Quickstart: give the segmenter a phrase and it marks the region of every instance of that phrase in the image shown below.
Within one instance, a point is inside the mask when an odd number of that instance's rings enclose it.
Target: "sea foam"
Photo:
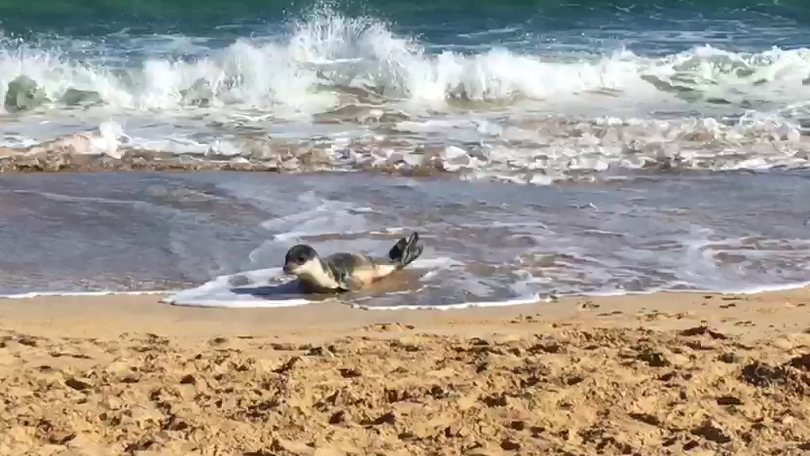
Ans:
[[[436,169],[466,178],[544,185],[613,170],[666,169],[755,170],[808,167],[810,148],[802,122],[810,113],[810,86],[804,83],[810,71],[810,50],[774,48],[759,52],[734,52],[705,45],[662,56],[640,55],[622,47],[593,54],[531,53],[532,49],[480,44],[465,51],[438,48],[409,35],[395,33],[390,25],[372,17],[349,17],[324,8],[289,23],[285,34],[269,31],[215,46],[198,37],[115,37],[115,45],[64,42],[61,48],[8,40],[0,41],[0,98],[11,80],[23,73],[39,83],[50,101],[30,114],[9,118],[0,146],[25,148],[113,120],[127,137],[125,148],[156,150],[188,155],[200,160],[269,161],[288,171],[380,169],[409,172],[421,166]],[[60,105],[59,97],[69,88],[98,92],[103,104],[77,108]],[[131,52],[134,41],[143,46],[143,59],[127,59],[117,54]]]
[[[525,99],[575,103],[589,92],[604,92],[603,103],[658,102],[704,99],[735,103],[746,99],[788,104],[810,91],[802,82],[810,72],[810,52],[806,49],[783,50],[776,48],[760,53],[729,52],[708,45],[661,57],[640,56],[622,47],[609,54],[577,56],[546,54],[530,54],[496,45],[477,49],[474,53],[428,52],[424,44],[409,36],[397,36],[385,23],[370,17],[350,18],[326,9],[320,10],[290,24],[289,34],[241,38],[223,48],[208,48],[188,37],[169,37],[146,50],[151,56],[133,65],[107,57],[79,54],[67,49],[42,48],[11,40],[0,41],[0,98],[10,80],[23,73],[40,83],[52,100],[70,87],[98,92],[111,107],[141,110],[170,110],[196,106],[203,97],[216,108],[264,109],[278,114],[315,113],[341,105],[341,88],[432,108],[442,108],[455,100],[504,102]],[[100,48],[98,54],[115,54],[115,49]]]

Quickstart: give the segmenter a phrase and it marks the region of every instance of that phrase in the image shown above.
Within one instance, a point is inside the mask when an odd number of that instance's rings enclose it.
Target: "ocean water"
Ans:
[[[398,2],[206,1],[180,3],[166,0],[26,2],[14,0],[0,3],[0,99],[10,81],[22,74],[36,80],[50,101],[29,112],[0,112],[0,147],[22,148],[112,122],[120,127],[117,148],[164,151],[196,161],[278,163],[283,173],[77,174],[0,176],[1,292],[180,289],[199,286],[220,276],[277,267],[290,244],[308,241],[324,252],[345,249],[386,250],[404,232],[418,229],[426,241],[427,274],[404,277],[394,288],[352,298],[373,305],[420,305],[487,302],[556,294],[644,292],[658,290],[738,291],[801,285],[808,277],[807,175],[810,147],[805,125],[810,124],[810,4],[800,1],[612,1]],[[58,100],[69,88],[97,92],[101,102],[70,107]]]
[[[810,173],[792,171],[776,173],[642,173],[608,182],[546,186],[496,182],[471,182],[452,177],[408,178],[370,172],[286,174],[209,172],[201,173],[129,173],[21,174],[0,176],[0,207],[5,221],[0,228],[0,288],[4,293],[171,290],[193,290],[180,303],[206,305],[278,305],[281,297],[298,303],[305,298],[258,288],[281,285],[277,274],[287,248],[300,241],[309,242],[324,254],[347,249],[383,256],[399,237],[418,229],[425,247],[422,259],[395,279],[343,300],[347,303],[373,307],[411,306],[426,307],[548,298],[556,295],[638,293],[660,290],[757,291],[805,284],[810,263],[810,240],[805,223]]]

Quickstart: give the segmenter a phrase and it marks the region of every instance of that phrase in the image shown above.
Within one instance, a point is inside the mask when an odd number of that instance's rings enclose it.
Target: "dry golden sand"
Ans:
[[[0,301],[0,455],[329,455],[670,454],[801,454],[810,448],[810,309],[807,289],[747,296],[676,294],[565,300],[509,308],[450,311],[360,311],[331,302],[292,309],[244,310],[178,308],[160,304],[156,296],[71,297]]]

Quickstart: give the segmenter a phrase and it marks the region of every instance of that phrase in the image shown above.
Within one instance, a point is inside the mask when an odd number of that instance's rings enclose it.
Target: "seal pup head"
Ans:
[[[307,272],[311,272],[314,268],[323,269],[317,253],[311,246],[304,244],[298,244],[289,249],[286,255],[283,270],[286,274],[293,274],[298,275]]]
[[[336,280],[334,271],[328,267],[311,246],[303,244],[300,244],[293,247],[287,252],[283,269],[286,274],[296,275],[303,290],[309,292],[324,292],[333,291],[341,288],[341,284]]]

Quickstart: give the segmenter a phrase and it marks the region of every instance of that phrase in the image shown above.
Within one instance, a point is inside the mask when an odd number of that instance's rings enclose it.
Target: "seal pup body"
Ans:
[[[407,238],[402,238],[390,249],[388,258],[374,258],[364,254],[340,252],[321,258],[311,246],[304,244],[295,245],[287,252],[283,271],[297,276],[305,292],[314,293],[356,291],[409,265],[421,255],[423,248],[419,241],[419,234],[415,232]]]

